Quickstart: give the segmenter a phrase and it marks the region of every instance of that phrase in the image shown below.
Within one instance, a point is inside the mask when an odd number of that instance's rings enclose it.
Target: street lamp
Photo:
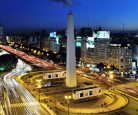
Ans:
[[[42,79],[37,79],[36,81],[37,83],[41,83],[42,81]]]
[[[40,101],[40,91],[42,86],[41,83],[42,85],[42,80],[41,79],[37,79],[36,82],[37,82],[36,86],[37,84],[37,88],[39,91],[39,103]]]
[[[112,85],[112,81],[114,77],[113,74],[110,74],[110,77],[109,75],[111,82]]]
[[[40,101],[40,93],[41,85],[37,85],[39,86],[37,87],[39,91],[39,103]]]
[[[113,79],[113,75],[111,73],[110,77],[111,81]]]
[[[69,115],[69,106],[71,98],[72,98],[71,95],[67,95],[69,96],[65,96],[66,101],[67,99],[68,107],[68,115]]]

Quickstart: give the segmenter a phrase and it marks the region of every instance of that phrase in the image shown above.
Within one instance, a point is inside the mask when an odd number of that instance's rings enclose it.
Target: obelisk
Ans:
[[[66,66],[66,73],[67,71],[66,78],[66,86],[72,88],[70,87],[75,87],[77,86],[76,75],[76,61],[75,50],[75,46],[74,31],[74,20],[73,15],[71,11],[71,9],[68,14],[68,18],[67,31],[67,51]]]

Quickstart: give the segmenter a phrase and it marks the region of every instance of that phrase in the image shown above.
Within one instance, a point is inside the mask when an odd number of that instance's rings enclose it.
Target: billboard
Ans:
[[[76,47],[81,47],[81,42],[80,41],[76,41]]]
[[[66,76],[66,71],[63,71],[59,72],[55,72],[51,73],[53,72],[49,73],[44,72],[43,75],[43,79],[45,80],[52,79],[65,78]]]
[[[87,49],[90,48],[94,48],[95,40],[94,42],[94,37],[88,37],[87,40],[87,44],[86,45]]]
[[[99,96],[102,95],[102,91],[101,87],[91,87],[86,89],[84,88],[77,90],[73,93],[73,98],[74,100],[83,99],[91,97]]]
[[[97,31],[97,33],[94,33],[94,37],[97,38],[110,38],[110,31]]]
[[[51,32],[50,35],[50,37],[54,37],[55,39],[57,37],[56,32]]]
[[[56,43],[59,44],[59,37],[57,35],[56,39]]]

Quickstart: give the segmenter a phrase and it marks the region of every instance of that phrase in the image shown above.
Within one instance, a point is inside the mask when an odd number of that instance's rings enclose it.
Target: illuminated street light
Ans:
[[[41,83],[42,81],[42,79],[37,79],[36,81],[37,83]]]
[[[109,73],[110,75],[114,73],[113,71],[109,71]]]
[[[113,79],[113,75],[111,73],[110,75],[110,79],[112,80]]]
[[[37,88],[39,91],[39,103],[40,101],[40,92],[42,85],[41,86],[42,82],[42,79],[37,79],[36,82],[37,82],[36,86],[37,84]]]
[[[69,104],[72,97],[70,96],[72,95],[69,95],[64,97],[67,101],[68,105],[68,115],[69,115]]]
[[[37,86],[37,87],[39,91],[39,103],[40,101],[40,91],[42,86],[40,85]]]
[[[113,74],[109,74],[111,75],[109,76],[111,81],[111,85],[114,77]]]
[[[111,66],[107,66],[108,70],[110,67]]]
[[[136,80],[137,84],[138,82],[138,77]]]

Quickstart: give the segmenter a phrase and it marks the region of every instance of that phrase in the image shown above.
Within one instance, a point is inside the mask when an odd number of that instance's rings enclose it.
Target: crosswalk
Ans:
[[[30,106],[35,106],[40,104],[37,102],[26,102],[24,103],[20,103],[14,104],[10,104],[10,107],[14,107],[13,108],[17,107],[21,107]]]

